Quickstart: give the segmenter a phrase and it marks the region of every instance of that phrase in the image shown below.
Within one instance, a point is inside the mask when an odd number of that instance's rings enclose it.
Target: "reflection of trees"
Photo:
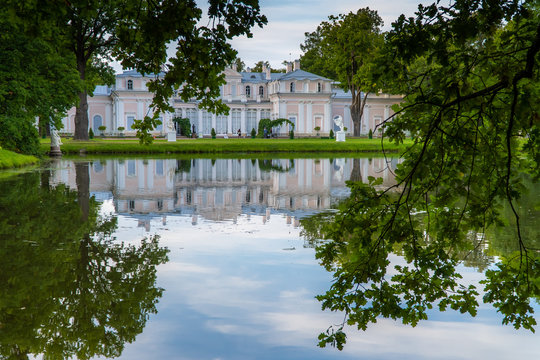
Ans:
[[[480,269],[486,269],[492,260],[480,251],[484,234],[468,230],[477,224],[463,214],[459,207],[430,207],[429,214],[405,208],[396,214],[391,204],[400,195],[376,190],[376,185],[381,182],[373,179],[369,185],[358,182],[350,183],[351,196],[340,205],[338,213],[318,215],[301,221],[307,241],[318,243],[316,256],[327,270],[334,273],[334,280],[330,289],[323,295],[317,297],[324,309],[344,312],[346,316],[343,325],[330,328],[319,337],[321,347],[330,344],[342,348],[346,338],[343,328],[346,323],[365,330],[380,317],[399,319],[405,324],[415,325],[421,320],[427,319],[429,310],[435,307],[442,311],[450,309],[475,316],[478,308],[478,292],[475,286],[464,283],[457,269],[459,263],[468,263]],[[536,322],[529,302],[530,297],[539,297],[540,259],[530,249],[527,256],[519,252],[513,257],[505,257],[497,267],[486,272],[484,303],[491,303],[503,316],[503,322],[532,330]],[[390,256],[394,253],[401,255],[405,264],[390,264]],[[462,228],[451,227],[447,219],[463,218]],[[392,222],[392,228],[381,228],[378,224]]]
[[[274,160],[270,159],[259,159],[258,163],[259,169],[263,172],[287,172],[294,168],[295,164],[293,159],[289,159],[289,163],[288,166],[283,166],[279,161],[278,159],[278,164],[274,164]]]
[[[47,172],[42,173],[40,187],[40,174],[30,173],[3,182],[0,187],[0,238],[4,239],[0,251],[0,285],[3,290],[0,296],[0,356],[8,358],[27,358],[27,354],[44,354],[48,358],[66,358],[74,356],[81,359],[97,356],[113,357],[120,355],[126,342],[131,342],[144,328],[148,315],[156,311],[155,305],[163,290],[156,287],[156,266],[167,260],[167,250],[159,247],[157,238],[142,241],[139,246],[117,243],[111,234],[117,227],[116,217],[99,217],[97,202],[88,195],[88,164],[76,164],[78,192],[61,185],[49,188]]]

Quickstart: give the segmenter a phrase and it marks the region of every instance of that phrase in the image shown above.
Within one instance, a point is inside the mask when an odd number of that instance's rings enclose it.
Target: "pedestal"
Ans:
[[[52,157],[61,157],[62,155],[62,153],[60,149],[60,146],[51,146],[50,149],[49,156]]]
[[[345,131],[337,131],[336,134],[336,141],[340,142],[344,142],[346,139],[346,135]]]
[[[176,140],[176,132],[168,132],[167,135],[167,141],[170,142],[175,142]]]

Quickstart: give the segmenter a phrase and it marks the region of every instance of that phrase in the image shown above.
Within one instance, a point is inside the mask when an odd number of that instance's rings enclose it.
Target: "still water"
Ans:
[[[42,169],[0,179],[0,287],[0,358],[91,358],[212,360],[241,359],[487,359],[536,358],[540,352],[540,340],[530,332],[501,325],[501,316],[489,305],[481,304],[475,318],[450,311],[430,313],[430,319],[413,328],[383,318],[363,332],[348,328],[348,341],[343,351],[316,347],[318,334],[343,320],[343,315],[321,311],[315,296],[324,293],[331,285],[332,275],[324,270],[315,259],[313,245],[301,236],[301,219],[331,208],[350,193],[345,182],[350,179],[367,181],[368,176],[383,177],[383,186],[393,185],[393,172],[397,159],[320,159],[115,159],[84,161],[59,160]],[[460,267],[465,282],[477,285],[484,276],[480,273],[498,260],[489,254],[489,244],[482,244],[475,255]]]

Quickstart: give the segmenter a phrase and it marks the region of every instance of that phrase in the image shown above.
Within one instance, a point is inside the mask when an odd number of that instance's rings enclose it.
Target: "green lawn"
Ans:
[[[0,169],[5,169],[19,167],[28,165],[35,164],[40,160],[33,156],[23,155],[12,152],[6,150],[0,149]]]
[[[169,153],[200,154],[255,153],[331,153],[342,152],[353,153],[357,152],[374,153],[382,153],[382,146],[381,139],[348,139],[344,142],[337,142],[333,139],[308,138],[304,139],[240,139],[236,138],[226,139],[179,139],[175,142],[168,142],[162,139],[155,140],[153,144],[147,146],[139,144],[137,139],[105,139],[99,138],[86,141],[75,141],[63,138],[61,148],[63,154],[78,154],[82,152],[89,154],[165,154]],[[411,145],[413,141],[408,141],[404,144],[396,145],[384,140],[384,151],[398,154]],[[41,148],[44,154],[49,151],[50,139],[42,139]]]

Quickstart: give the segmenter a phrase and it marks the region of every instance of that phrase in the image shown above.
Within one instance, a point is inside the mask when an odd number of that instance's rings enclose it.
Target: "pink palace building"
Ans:
[[[348,133],[353,134],[353,126],[350,113],[351,95],[338,88],[333,80],[300,69],[300,63],[297,59],[294,63],[287,63],[287,73],[271,73],[269,68],[263,68],[263,72],[238,72],[234,67],[225,69],[226,84],[221,86],[221,100],[230,107],[229,115],[216,115],[198,107],[198,101],[185,102],[175,96],[169,100],[175,112],[159,114],[163,123],[152,132],[157,136],[165,136],[174,117],[188,118],[198,134],[209,136],[213,127],[218,137],[237,136],[239,128],[243,136],[249,134],[252,129],[258,130],[259,119],[267,118],[271,119],[286,118],[295,124],[295,136],[328,135],[331,129],[338,130],[332,119],[337,115],[341,115]],[[148,91],[146,84],[152,79],[153,75],[143,76],[132,69],[116,75],[116,83],[112,86],[97,86],[92,97],[88,97],[89,126],[96,135],[101,133],[98,127],[105,126],[104,134],[114,136],[122,134],[128,136],[135,135],[136,131],[131,128],[135,120],[151,114],[152,93]],[[390,107],[401,100],[400,96],[381,94],[369,94],[361,126],[361,134],[368,134],[370,128],[376,136],[375,126],[394,113]],[[74,133],[75,108],[71,108],[63,120],[62,134],[69,135]],[[288,125],[272,130],[285,137],[290,129]]]

